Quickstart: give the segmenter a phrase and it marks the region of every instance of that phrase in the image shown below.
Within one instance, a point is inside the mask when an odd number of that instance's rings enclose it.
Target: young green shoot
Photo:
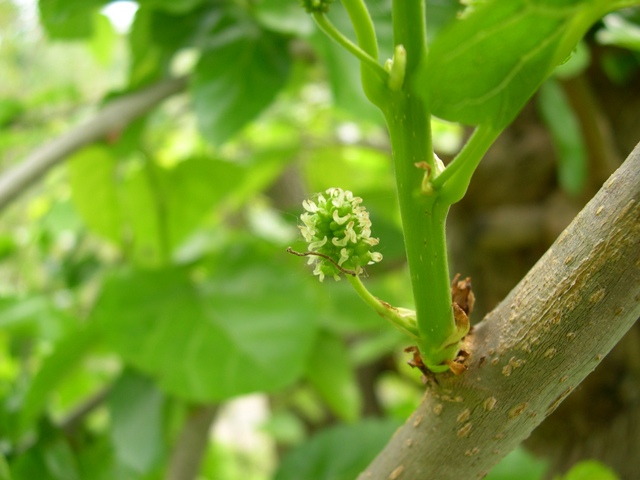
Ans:
[[[309,251],[300,254],[308,257],[321,281],[328,276],[338,279],[344,273],[360,297],[378,313],[415,341],[423,366],[436,373],[451,370],[459,374],[463,369],[461,365],[451,366],[460,352],[460,342],[469,330],[469,320],[452,301],[445,232],[446,219],[450,206],[461,199],[466,191],[473,171],[500,131],[486,126],[480,126],[456,159],[446,169],[433,151],[430,125],[431,117],[428,101],[417,93],[415,82],[421,65],[427,57],[425,0],[393,0],[394,55],[382,67],[378,62],[379,48],[372,19],[363,0],[342,0],[356,35],[357,45],[346,37],[325,17],[329,7],[328,0],[303,0],[303,5],[313,16],[320,29],[360,61],[363,88],[366,95],[384,113],[390,135],[400,210],[416,312],[394,307],[370,294],[360,280],[364,265],[380,262],[382,255],[371,250],[379,241],[370,236],[370,223],[363,213],[359,198],[339,189],[331,189],[313,201],[306,201],[301,230],[309,244]]]

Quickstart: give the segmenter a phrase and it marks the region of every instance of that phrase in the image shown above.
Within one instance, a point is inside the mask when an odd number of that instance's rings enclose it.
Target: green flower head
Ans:
[[[352,192],[330,187],[324,194],[318,194],[313,200],[304,200],[303,207],[307,211],[300,216],[303,223],[299,228],[308,244],[308,251],[316,255],[309,255],[309,264],[315,264],[314,272],[322,282],[325,276],[332,276],[339,281],[341,272],[347,271],[359,276],[363,271],[363,266],[378,262],[383,258],[380,253],[372,251],[372,247],[379,243],[379,239],[371,237],[371,222],[367,211],[361,204],[362,198],[353,196]]]

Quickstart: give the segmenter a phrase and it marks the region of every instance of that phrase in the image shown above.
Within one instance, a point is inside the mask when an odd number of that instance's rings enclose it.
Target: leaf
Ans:
[[[4,455],[0,453],[0,480],[12,480],[12,477]]]
[[[103,237],[117,244],[122,244],[125,233],[132,248],[133,255],[138,262],[148,265],[158,264],[167,260],[173,250],[202,222],[204,217],[225,200],[233,201],[237,205],[245,201],[283,168],[283,162],[266,162],[252,170],[240,167],[229,162],[194,158],[183,161],[172,167],[160,167],[148,159],[145,164],[132,167],[120,178],[116,171],[117,163],[110,150],[101,146],[93,146],[79,152],[72,157],[70,163],[70,180],[74,205],[89,228]]]
[[[184,13],[192,10],[206,1],[204,0],[183,0],[179,1],[171,0],[137,0],[140,6],[156,8],[176,13]]]
[[[588,175],[588,162],[586,148],[579,123],[560,86],[556,81],[549,80],[539,89],[538,106],[543,119],[551,133],[558,158],[558,177],[561,187],[570,194],[575,196],[580,194],[585,187]]]
[[[165,406],[165,399],[163,394],[156,388],[151,380],[128,370],[120,378],[113,387],[109,395],[108,404],[111,423],[111,435],[116,457],[121,464],[139,473],[145,473],[151,470],[162,455],[163,441],[163,410]]]
[[[246,21],[239,21],[230,17],[216,27],[208,40],[209,48],[205,50],[196,67],[191,85],[195,108],[200,129],[205,137],[214,144],[219,145],[227,141],[268,106],[287,82],[291,61],[289,56],[285,37],[259,28],[256,24]]]
[[[569,472],[563,477],[563,480],[619,480],[620,477],[610,468],[600,462],[592,460],[585,460],[587,461],[582,461],[573,466]]]
[[[60,437],[45,443],[42,453],[44,462],[47,468],[49,474],[53,479],[60,480],[80,480],[77,464],[73,450],[66,439]]]
[[[116,160],[106,147],[95,145],[81,150],[70,157],[68,163],[72,199],[76,208],[88,226],[98,234],[117,243],[121,242],[122,230],[122,217],[116,185]]]
[[[508,2],[497,0],[489,0],[474,7],[473,11],[443,30],[430,46],[430,51],[417,76],[415,87],[428,101],[433,114],[443,119],[473,125],[488,124],[498,129],[505,127],[515,116],[525,103],[554,68],[568,58],[572,50],[590,26],[614,5],[608,0],[512,0]]]
[[[141,476],[127,469],[123,466],[118,464],[115,458],[114,450],[111,439],[105,434],[95,437],[91,443],[78,451],[78,457],[77,457],[81,479],[102,480],[139,480]]]
[[[174,11],[168,10],[158,10],[150,6],[155,2],[144,2],[137,11],[135,17],[129,37],[129,45],[131,57],[130,87],[135,87],[153,82],[166,75],[171,67],[171,62],[176,52],[182,48],[192,48],[200,45],[202,37],[210,27],[211,22],[220,14],[221,6],[217,4],[203,6],[195,9],[187,8],[188,2],[170,2],[178,7]]]
[[[28,388],[23,402],[20,408],[18,423],[18,437],[32,427],[33,423],[43,412],[52,392],[63,379],[76,368],[92,347],[100,340],[95,328],[89,327],[82,330],[71,332],[56,344],[53,351],[43,362]]]
[[[73,324],[73,319],[56,308],[47,297],[35,295],[12,296],[0,297],[0,330],[9,333],[13,338],[28,337],[36,337],[41,340],[54,341],[62,337]]]
[[[198,159],[192,159],[181,162],[173,168],[165,168],[149,163],[134,171],[126,180],[122,188],[122,198],[124,209],[127,213],[126,226],[133,236],[133,253],[137,261],[143,264],[152,265],[167,261],[173,249],[193,231],[200,224],[207,213],[215,209],[217,205],[234,192],[245,173],[241,168],[228,162]]]
[[[257,20],[264,26],[269,29],[282,33],[305,37],[309,35],[313,32],[314,28],[312,19],[298,3],[287,0],[263,0],[255,4],[254,9]]]
[[[426,21],[428,41],[429,43],[435,38],[442,28],[456,19],[460,11],[463,9],[462,2],[455,0],[426,0]]]
[[[315,336],[318,308],[306,283],[282,265],[286,254],[255,244],[234,246],[212,260],[212,271],[206,280],[196,280],[189,270],[176,268],[153,271],[130,271],[116,274],[107,282],[91,316],[92,320],[102,325],[110,344],[127,362],[156,379],[165,390],[180,397],[196,401],[222,400],[246,393],[258,391],[275,391],[291,383],[301,376]]]
[[[385,445],[400,423],[388,420],[366,420],[357,424],[326,429],[292,451],[283,459],[275,476],[274,480],[352,480],[358,476]]]
[[[75,456],[67,440],[58,436],[39,443],[27,450],[24,454],[17,457],[12,463],[13,480],[80,480]]]
[[[359,419],[362,401],[357,385],[353,367],[350,361],[347,350],[343,342],[339,337],[328,332],[322,332],[318,337],[307,367],[307,377],[333,412],[342,420],[346,422],[353,422]]]
[[[107,2],[104,0],[39,0],[39,9],[41,22],[50,38],[70,40],[90,37],[93,32],[94,24],[93,25],[94,14],[98,7]]]
[[[137,10],[128,36],[130,60],[129,82],[129,86],[133,88],[152,83],[160,78],[168,68],[170,60],[174,52],[164,49],[153,42],[151,30],[153,25],[153,16],[155,12],[150,9],[141,7]]]
[[[548,468],[547,462],[538,459],[530,454],[523,447],[518,447],[501,460],[489,473],[485,478],[487,480],[512,480],[516,478],[519,480],[542,480]]]
[[[13,122],[18,119],[25,112],[25,107],[22,102],[14,98],[4,97],[0,97],[0,127],[4,127],[8,126]]]
[[[327,69],[328,79],[334,104],[345,113],[358,119],[378,119],[378,123],[383,123],[383,118],[378,109],[369,102],[364,93],[361,82],[359,65],[351,55],[321,32],[309,39],[317,51]]]
[[[115,30],[108,17],[103,14],[99,13],[94,15],[94,23],[95,27],[93,35],[89,42],[89,47],[94,57],[101,66],[108,66],[113,59],[117,38]]]

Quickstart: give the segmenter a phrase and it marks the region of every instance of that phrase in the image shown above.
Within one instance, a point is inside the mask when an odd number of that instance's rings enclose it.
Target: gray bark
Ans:
[[[623,336],[640,315],[640,144],[533,268],[496,309],[489,313],[465,340],[464,349],[470,353],[467,372],[458,377],[448,374],[438,376],[438,384],[429,384],[420,406],[358,479],[439,479],[482,478],[494,465],[528,436],[596,366]]]

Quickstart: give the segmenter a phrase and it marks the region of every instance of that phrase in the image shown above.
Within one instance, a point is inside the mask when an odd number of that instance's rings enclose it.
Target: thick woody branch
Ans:
[[[0,176],[0,212],[31,185],[39,179],[51,168],[63,160],[72,153],[84,146],[102,139],[109,133],[120,131],[133,120],[146,113],[167,97],[179,92],[185,88],[187,83],[186,78],[174,78],[153,85],[143,90],[125,96],[109,103],[94,117],[58,138],[34,151],[23,161]]]
[[[528,274],[497,308],[486,317],[466,339],[464,347],[470,354],[467,362],[470,370],[458,377],[446,373],[438,377],[439,384],[430,384],[419,407],[359,479],[403,479],[436,478],[440,480],[482,478],[493,466],[531,433],[596,366],[640,316],[640,144]]]

